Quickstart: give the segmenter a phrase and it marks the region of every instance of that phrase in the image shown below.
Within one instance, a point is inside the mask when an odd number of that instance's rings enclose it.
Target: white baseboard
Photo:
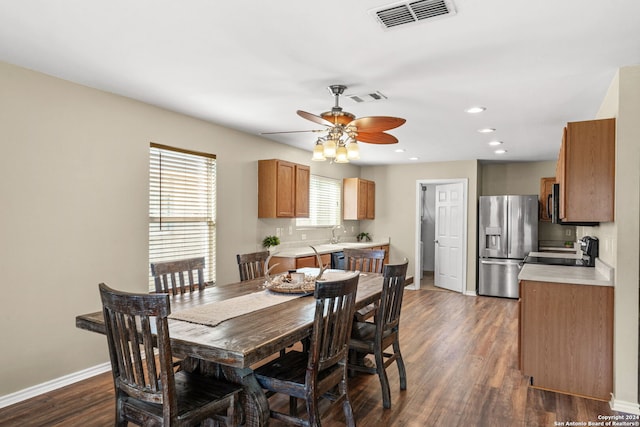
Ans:
[[[0,396],[0,409],[37,396],[60,388],[111,370],[111,365],[109,361],[105,363],[76,372],[33,386],[5,396]]]
[[[631,414],[640,415],[640,405],[636,402],[629,402],[625,401],[617,400],[613,396],[609,403],[612,410],[625,413]]]
[[[469,296],[475,296],[473,297],[477,296],[477,295],[476,291],[465,290],[464,295]]]

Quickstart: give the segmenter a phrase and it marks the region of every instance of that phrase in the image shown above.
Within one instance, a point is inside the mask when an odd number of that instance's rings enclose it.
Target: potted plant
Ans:
[[[263,239],[262,244],[267,250],[271,250],[271,248],[280,245],[280,238],[274,235],[270,235],[272,236],[267,236]]]
[[[370,237],[369,233],[365,232],[361,232],[356,236],[358,241],[362,242],[363,241],[371,241],[371,237]]]

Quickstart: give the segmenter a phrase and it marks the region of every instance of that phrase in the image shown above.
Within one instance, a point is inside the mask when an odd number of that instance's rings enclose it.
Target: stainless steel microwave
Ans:
[[[547,205],[548,213],[551,217],[552,223],[557,224],[563,225],[578,226],[595,226],[599,225],[599,222],[571,222],[563,221],[560,217],[560,184],[554,183],[552,189],[551,198]]]

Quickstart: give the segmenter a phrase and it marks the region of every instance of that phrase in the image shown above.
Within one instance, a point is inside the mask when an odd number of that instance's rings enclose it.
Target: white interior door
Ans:
[[[463,292],[463,246],[464,242],[463,235],[464,204],[463,183],[436,185],[435,253],[434,285],[440,287],[458,292]]]

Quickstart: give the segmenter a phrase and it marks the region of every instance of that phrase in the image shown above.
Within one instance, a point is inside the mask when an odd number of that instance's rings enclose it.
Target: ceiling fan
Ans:
[[[405,123],[406,119],[384,116],[376,116],[356,118],[354,114],[344,111],[339,105],[339,96],[343,94],[347,87],[343,85],[332,85],[328,87],[335,99],[334,107],[329,111],[317,115],[298,109],[297,114],[301,117],[323,126],[323,129],[281,132],[266,132],[262,134],[274,134],[308,132],[321,132],[327,134],[317,140],[312,160],[324,161],[328,158],[335,158],[337,163],[347,163],[349,159],[355,160],[360,157],[357,142],[377,144],[393,144],[399,142],[396,137],[383,131],[398,127]]]

